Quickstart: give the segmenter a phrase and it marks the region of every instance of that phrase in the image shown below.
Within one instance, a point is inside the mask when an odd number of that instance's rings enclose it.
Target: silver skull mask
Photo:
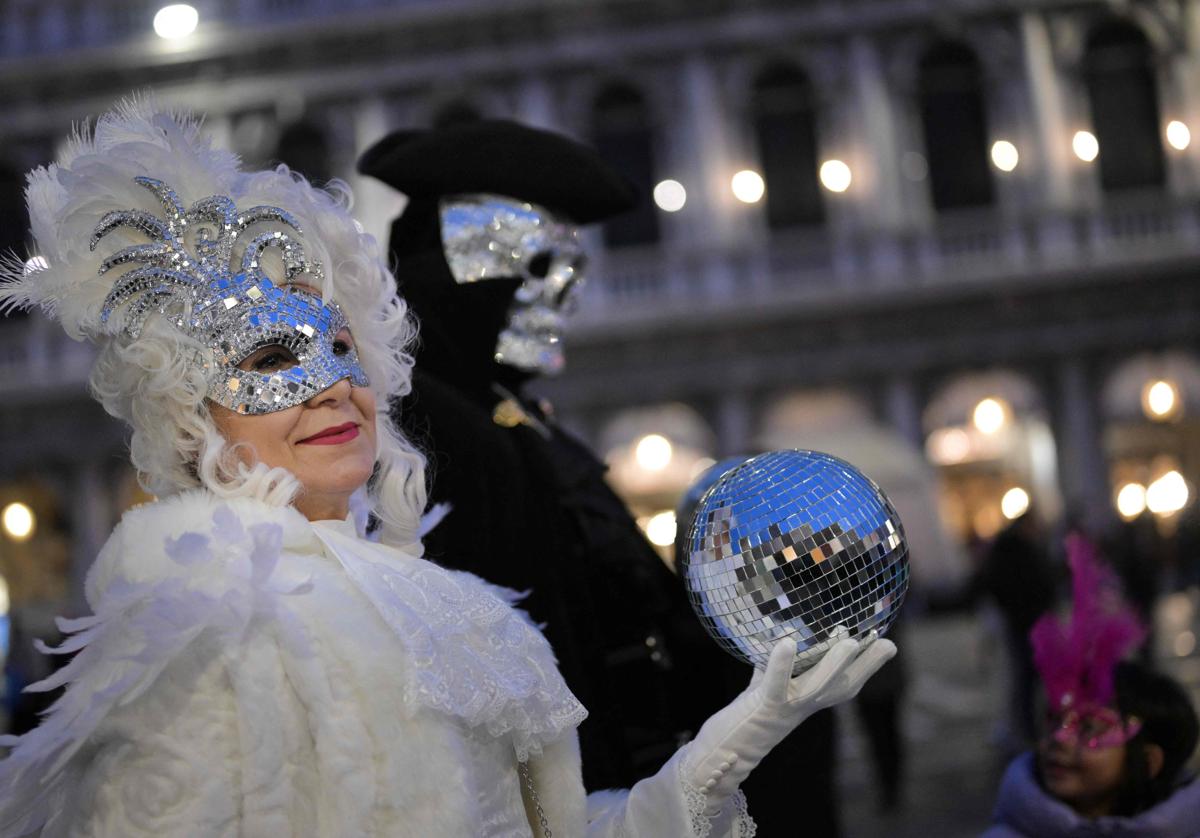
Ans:
[[[103,260],[99,274],[130,263],[136,266],[118,278],[102,305],[101,320],[104,324],[124,308],[121,331],[136,339],[149,315],[156,313],[169,318],[176,328],[205,347],[196,360],[206,373],[208,398],[235,412],[254,415],[269,413],[301,404],[345,378],[356,386],[367,386],[368,380],[350,343],[339,336],[347,327],[346,318],[336,303],[324,303],[316,292],[293,285],[276,286],[264,272],[259,260],[268,249],[279,250],[287,283],[305,274],[317,286],[323,277],[321,263],[307,260],[300,243],[278,227],[301,234],[298,223],[287,211],[266,205],[239,212],[228,196],[207,197],[185,209],[177,194],[161,181],[139,176],[135,181],[155,195],[164,208],[164,218],[138,209],[108,212],[92,234],[92,250],[106,236],[123,227],[148,236],[149,242],[125,247]],[[279,364],[272,370],[241,370],[238,365],[260,349],[276,346],[286,351],[294,365]],[[244,246],[240,260],[235,260],[234,249],[239,237],[253,228],[257,231]]]
[[[521,280],[509,309],[507,321],[497,340],[494,361],[526,371],[547,374],[559,373],[564,364],[561,337],[565,315],[571,311],[584,278],[586,256],[580,244],[577,227],[537,205],[497,195],[479,194],[454,196],[440,201],[441,237],[446,260],[455,281],[462,284],[512,277]]]

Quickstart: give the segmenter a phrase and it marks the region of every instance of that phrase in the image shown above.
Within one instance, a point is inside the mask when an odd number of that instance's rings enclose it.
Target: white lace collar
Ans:
[[[385,545],[369,542],[358,536],[353,520],[312,522],[311,527],[330,557],[336,559],[409,650],[413,675],[404,699],[459,718],[470,727],[484,729],[491,737],[510,737],[518,759],[524,760],[582,722],[588,713],[570,691],[558,671],[549,644],[523,613],[511,607],[516,593],[488,585],[470,574],[448,570]]]

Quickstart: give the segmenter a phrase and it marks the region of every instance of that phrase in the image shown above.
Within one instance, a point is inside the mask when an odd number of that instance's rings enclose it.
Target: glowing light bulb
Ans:
[[[853,179],[850,167],[844,162],[837,159],[831,159],[823,162],[818,173],[822,185],[828,190],[835,193],[845,192],[850,186]]]
[[[1015,145],[1008,140],[997,140],[991,147],[991,159],[996,168],[1004,172],[1012,172],[1017,167],[1019,160],[1019,154]]]
[[[32,535],[36,524],[36,520],[32,509],[26,504],[19,502],[14,502],[7,505],[0,514],[0,522],[6,534],[14,541],[24,541],[29,539]]]
[[[1165,133],[1168,144],[1173,148],[1180,151],[1185,150],[1190,146],[1191,134],[1189,127],[1184,123],[1178,120],[1173,120],[1166,125]]]
[[[1094,161],[1098,155],[1099,151],[1099,146],[1097,138],[1090,132],[1081,130],[1075,133],[1072,140],[1072,147],[1075,154],[1081,161],[1088,162]]]
[[[158,36],[167,40],[177,40],[192,34],[197,28],[199,15],[195,8],[186,4],[176,4],[162,7],[156,14],[153,21],[153,28]]]
[[[647,471],[662,471],[670,462],[673,455],[673,447],[668,439],[658,434],[648,434],[640,439],[635,446],[635,460],[641,468]]]
[[[1146,506],[1152,513],[1162,516],[1173,514],[1186,506],[1189,496],[1189,491],[1185,480],[1178,471],[1172,470],[1163,475],[1149,485],[1146,491]]]
[[[976,406],[973,412],[973,423],[980,432],[989,435],[994,434],[1004,426],[1007,420],[1008,409],[1004,402],[996,398],[989,397],[980,401]]]
[[[765,183],[761,175],[755,171],[747,169],[738,172],[731,178],[731,188],[735,197],[741,202],[749,204],[757,203],[763,196],[765,192]]]
[[[1019,487],[1013,487],[1004,494],[1001,501],[1001,511],[1006,519],[1013,520],[1020,517],[1029,509],[1030,497],[1024,489]]]
[[[677,524],[674,511],[664,511],[651,516],[646,523],[645,530],[647,538],[656,546],[667,547],[674,544],[677,532]]]
[[[1142,403],[1144,413],[1151,419],[1160,420],[1170,418],[1176,413],[1180,403],[1178,391],[1176,387],[1172,382],[1160,379],[1147,383],[1143,390]]]
[[[664,211],[672,213],[679,211],[685,206],[687,197],[686,190],[680,182],[670,179],[659,182],[653,189],[653,198],[657,206]]]
[[[1141,515],[1146,510],[1146,489],[1141,483],[1132,482],[1124,484],[1117,493],[1116,506],[1118,513],[1127,520],[1131,520]]]

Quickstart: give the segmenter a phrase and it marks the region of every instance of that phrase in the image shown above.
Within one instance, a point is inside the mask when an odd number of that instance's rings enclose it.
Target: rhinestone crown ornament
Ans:
[[[726,472],[701,498],[683,547],[680,571],[693,606],[704,626],[723,649],[762,669],[774,645],[785,636],[796,639],[798,652],[792,671],[797,674],[815,664],[836,639],[833,629],[844,626],[852,638],[885,634],[895,620],[908,586],[908,551],[901,523],[892,505],[877,486],[849,463],[820,452],[787,449],[754,457]]]
[[[208,348],[202,360],[209,382],[207,397],[239,414],[269,414],[304,402],[346,377],[357,387],[369,384],[352,347],[336,338],[348,323],[337,303],[323,303],[319,295],[300,287],[275,285],[264,273],[260,262],[267,249],[278,249],[284,266],[285,283],[305,274],[318,286],[323,278],[321,262],[307,260],[301,243],[279,228],[252,235],[235,267],[234,247],[243,234],[270,224],[304,235],[291,213],[277,207],[257,206],[239,213],[230,197],[219,195],[201,199],[186,209],[173,189],[160,180],[137,176],[134,181],[154,194],[165,210],[162,218],[140,209],[107,212],[93,232],[90,244],[93,251],[104,237],[122,228],[145,234],[151,241],[126,247],[103,259],[99,274],[130,264],[137,265],[119,278],[104,301],[100,319],[104,325],[124,306],[121,331],[136,339],[153,312],[169,318],[176,327]],[[296,365],[269,373],[238,369],[237,365],[257,349],[277,345],[290,352]]]

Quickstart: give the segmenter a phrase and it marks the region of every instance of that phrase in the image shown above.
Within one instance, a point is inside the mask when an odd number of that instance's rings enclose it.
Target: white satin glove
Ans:
[[[865,641],[842,639],[835,643],[815,666],[794,678],[790,677],[797,646],[791,638],[780,640],[772,650],[765,670],[755,672],[748,687],[726,707],[708,719],[681,754],[681,780],[706,794],[706,813],[717,814],[759,762],[797,726],[815,712],[853,698],[865,683],[897,650],[891,640],[877,639],[873,631]]]

